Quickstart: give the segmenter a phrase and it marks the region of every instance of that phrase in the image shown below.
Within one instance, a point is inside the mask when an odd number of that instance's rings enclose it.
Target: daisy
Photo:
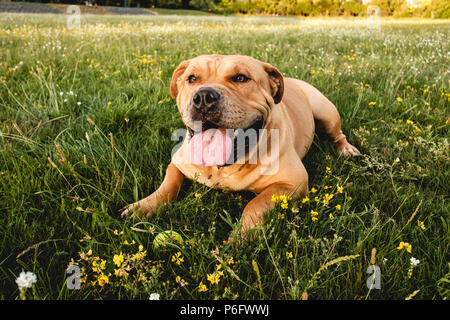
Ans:
[[[420,261],[420,260],[413,257],[411,257],[410,260],[411,266],[415,267],[415,266],[419,265]]]
[[[33,284],[37,282],[37,278],[35,274],[31,272],[26,272],[22,271],[19,276],[15,281],[19,288],[31,288]]]
[[[160,300],[160,294],[156,293],[151,293],[153,294],[150,294],[149,300]]]

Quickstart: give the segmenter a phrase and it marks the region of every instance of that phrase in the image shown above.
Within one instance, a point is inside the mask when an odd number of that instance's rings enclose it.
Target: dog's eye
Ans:
[[[246,76],[242,74],[238,74],[234,76],[233,75],[232,81],[235,82],[246,82],[250,80],[251,79]]]
[[[188,82],[191,83],[195,83],[197,79],[194,75],[190,75],[188,78]]]

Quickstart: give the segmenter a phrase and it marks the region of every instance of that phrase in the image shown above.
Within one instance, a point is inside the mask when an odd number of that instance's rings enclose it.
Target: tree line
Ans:
[[[71,3],[77,2],[82,3],[86,1],[100,5],[141,7],[150,8],[193,9],[214,12],[220,14],[253,14],[276,15],[317,16],[362,16],[367,15],[369,6],[378,6],[381,16],[407,17],[418,16],[422,17],[443,18],[450,18],[450,0],[43,0],[30,0],[38,2]]]

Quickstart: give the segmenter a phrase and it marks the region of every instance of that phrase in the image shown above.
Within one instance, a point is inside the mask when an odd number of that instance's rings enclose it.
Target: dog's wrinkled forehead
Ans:
[[[228,88],[239,90],[252,88],[252,86],[257,86],[265,89],[271,93],[275,104],[280,102],[283,94],[283,78],[280,72],[274,67],[268,64],[247,56],[233,55],[205,55],[181,62],[174,72],[171,84],[171,96],[176,99],[180,89],[187,89],[191,91],[199,86],[203,86],[213,84],[221,84]],[[237,86],[240,82],[241,86]]]
[[[215,80],[220,81],[238,74],[242,74],[248,77],[251,77],[255,80],[265,76],[264,70],[261,64],[257,61],[249,57],[235,56],[224,56],[215,55],[211,56],[202,56],[192,59],[188,67],[186,68],[185,75],[190,75],[192,74],[199,78],[198,80],[207,81],[213,81]]]

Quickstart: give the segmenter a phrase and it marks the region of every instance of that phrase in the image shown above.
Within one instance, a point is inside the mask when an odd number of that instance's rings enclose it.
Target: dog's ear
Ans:
[[[186,60],[186,61],[181,62],[177,68],[175,70],[172,76],[171,83],[170,91],[173,99],[176,99],[178,92],[178,83],[179,79],[183,73],[184,73],[190,62],[190,60]]]
[[[262,65],[264,66],[264,70],[268,73],[269,77],[272,95],[275,104],[277,104],[281,102],[283,96],[284,90],[284,80],[282,74],[276,68],[269,64],[265,63]]]

